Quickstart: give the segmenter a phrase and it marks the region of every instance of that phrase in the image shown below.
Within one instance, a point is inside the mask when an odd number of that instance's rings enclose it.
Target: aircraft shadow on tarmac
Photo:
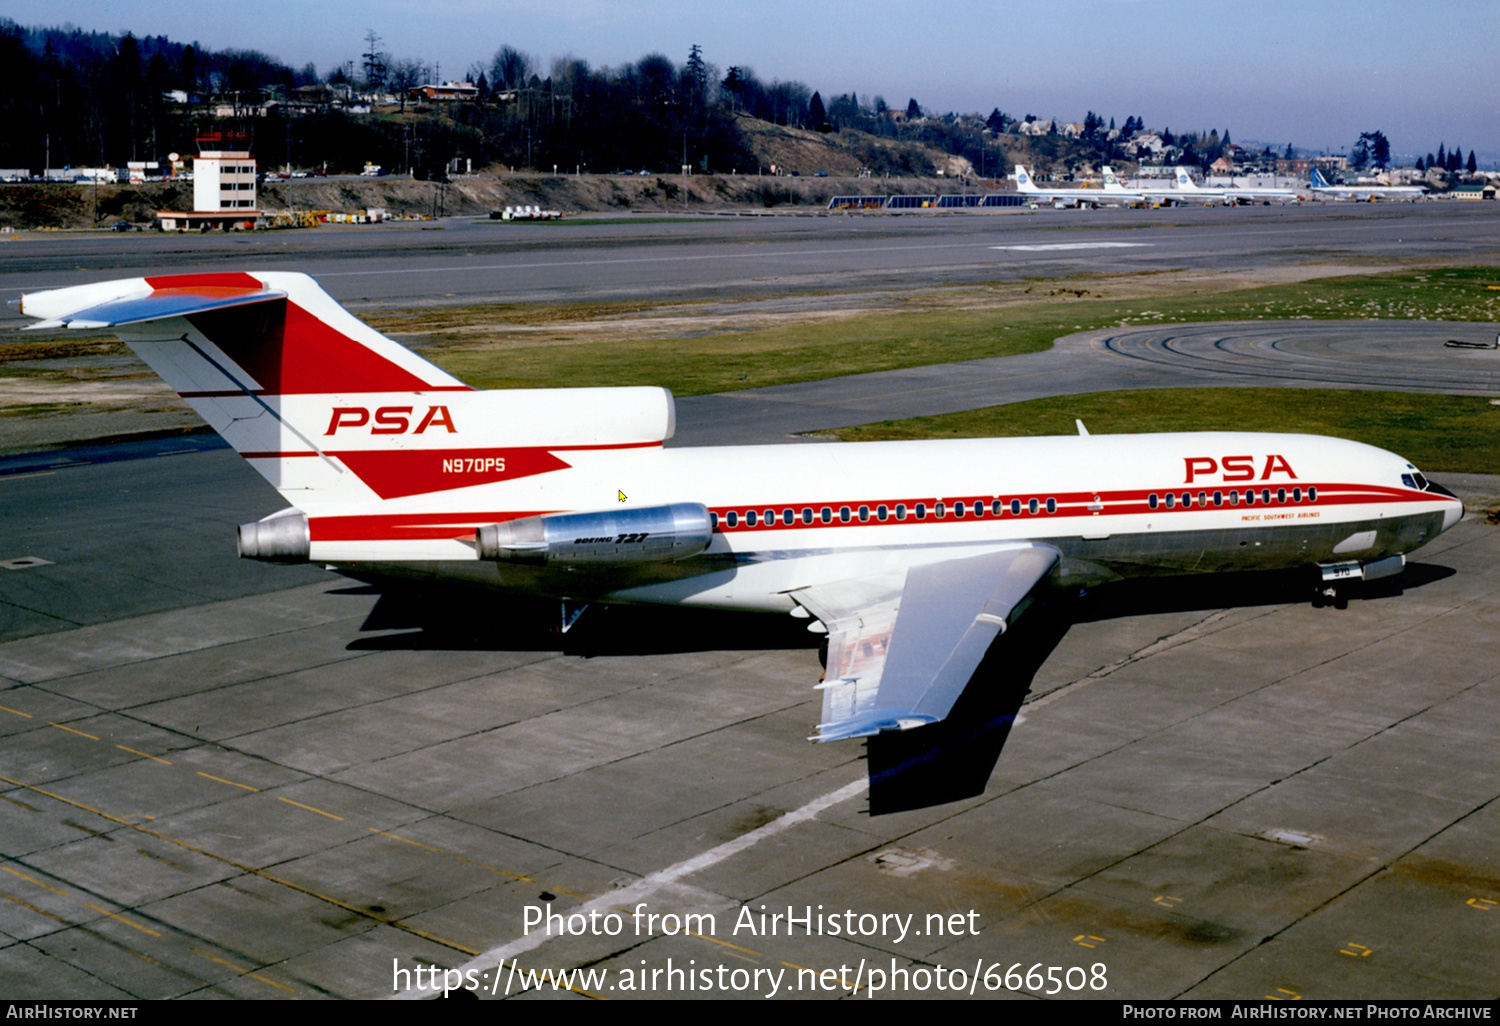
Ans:
[[[950,803],[983,794],[1035,675],[1074,624],[1131,616],[1309,602],[1314,589],[1304,572],[1255,572],[1121,581],[1074,595],[1055,595],[1030,607],[1020,627],[1004,633],[993,645],[948,717],[942,722],[900,733],[876,736],[867,742],[870,815],[881,815]],[[358,586],[340,590],[342,594],[381,594],[361,629],[370,633],[347,646],[359,650],[436,650],[549,651],[584,657],[642,656],[703,651],[816,649],[822,640],[795,618],[697,610],[632,607],[592,608],[566,633],[559,632],[560,610],[555,601],[514,600],[465,589],[423,589]],[[1398,576],[1344,589],[1347,599],[1358,602],[1388,599],[1453,575],[1456,570],[1435,564],[1412,563]]]
[[[1226,575],[1151,578],[1123,581],[1032,607],[1021,628],[1004,633],[994,644],[947,719],[931,726],[872,738],[867,746],[871,815],[888,814],[957,801],[982,795],[1035,675],[1073,624],[1130,616],[1309,602],[1314,589],[1304,572],[1257,572]],[[1346,589],[1347,598],[1357,602],[1385,599],[1453,575],[1453,568],[1413,562],[1401,575]]]

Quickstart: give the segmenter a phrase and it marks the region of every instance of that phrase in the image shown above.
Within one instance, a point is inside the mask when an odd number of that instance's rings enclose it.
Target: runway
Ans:
[[[529,971],[598,970],[557,992],[574,996],[764,996],[779,970],[778,996],[867,997],[877,969],[964,972],[977,997],[1039,997],[1023,978],[1033,963],[1060,968],[1059,997],[1496,998],[1495,930],[1500,927],[1500,781],[1495,772],[1500,701],[1500,531],[1474,515],[1418,553],[1407,573],[1337,609],[1315,609],[1284,576],[1169,582],[1052,603],[993,649],[937,758],[894,744],[807,744],[818,711],[816,638],[790,618],[593,609],[564,637],[550,631],[555,612],[435,589],[380,594],[310,567],[274,567],[235,559],[232,526],[278,508],[281,499],[226,448],[197,438],[0,461],[1,570],[0,575],[0,981],[8,997],[389,997],[421,967],[473,970],[488,996],[515,995]],[[678,443],[767,441],[825,427],[1106,387],[1170,384],[1315,384],[1497,394],[1495,354],[1442,348],[1460,325],[1265,323],[1129,329],[1069,336],[1053,352],[682,401]],[[1418,204],[1409,219],[1358,210],[1348,224],[1385,226],[1366,235],[1436,233],[1474,258],[1491,238],[1457,241],[1474,215]],[[904,258],[924,283],[964,276],[975,254],[947,256],[948,222],[910,220]],[[744,912],[854,913],[854,935],[737,929]],[[550,937],[525,930],[527,907],[617,914],[622,930]],[[723,969],[710,990],[622,989],[676,966]],[[1500,477],[1439,477],[1477,509],[1500,503]],[[639,268],[590,284],[581,270],[556,272],[592,295],[649,287]],[[632,911],[700,918],[691,933],[660,919],[639,935]],[[1107,262],[1128,251],[1075,250],[1036,259]],[[381,287],[354,277],[329,282],[346,298]],[[837,273],[887,275],[870,253]],[[1269,211],[1279,217],[1330,218],[1338,209]],[[747,281],[708,261],[720,289]],[[1004,989],[1004,972],[1021,963],[1019,990]]]
[[[630,216],[523,225],[455,217],[432,225],[399,223],[234,235],[26,233],[0,246],[0,293],[8,298],[21,292],[117,277],[197,270],[297,270],[313,275],[337,300],[356,309],[450,303],[778,297],[1046,278],[1065,273],[1220,271],[1313,264],[1454,262],[1485,263],[1500,259],[1497,213],[1489,204],[1327,204],[1301,206],[1154,210],[1016,211],[990,215],[691,217],[672,222]]]

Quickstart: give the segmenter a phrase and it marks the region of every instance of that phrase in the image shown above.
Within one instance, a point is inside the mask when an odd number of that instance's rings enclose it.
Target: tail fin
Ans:
[[[1175,169],[1177,186],[1181,190],[1192,192],[1200,191],[1199,187],[1194,182],[1188,170],[1183,167],[1179,166]]]
[[[1103,177],[1104,187],[1106,191],[1123,191],[1123,187],[1110,166],[1106,165],[1101,168]]]
[[[1015,175],[1019,192],[1035,192],[1039,191],[1032,180],[1030,176],[1022,165],[1018,164],[1015,167]]]
[[[1329,188],[1329,184],[1322,174],[1319,168],[1313,167],[1310,171],[1310,179],[1311,183],[1314,188]]]
[[[506,481],[568,467],[553,451],[659,445],[674,432],[672,395],[663,389],[637,388],[477,391],[353,317],[304,274],[272,272],[201,274],[128,279],[24,295],[20,312],[44,319],[34,328],[112,329],[284,496],[305,511],[366,508],[392,500]]]

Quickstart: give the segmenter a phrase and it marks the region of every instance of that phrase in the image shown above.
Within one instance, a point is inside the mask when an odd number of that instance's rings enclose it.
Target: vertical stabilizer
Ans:
[[[659,388],[549,389],[477,391],[350,315],[305,274],[270,272],[201,274],[131,279],[30,294],[22,298],[21,312],[44,319],[37,327],[112,329],[206,421],[292,503],[304,509],[362,506],[506,481],[567,468],[561,450],[658,446],[674,431],[671,393]]]

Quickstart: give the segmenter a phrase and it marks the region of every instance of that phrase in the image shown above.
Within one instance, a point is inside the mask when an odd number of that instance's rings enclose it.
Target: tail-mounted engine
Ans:
[[[240,525],[238,529],[238,551],[242,558],[281,563],[301,563],[309,561],[310,534],[308,517],[299,511],[289,510],[259,521]]]
[[[707,507],[696,503],[676,503],[662,506],[592,512],[534,516],[481,527],[476,532],[477,548],[481,559],[528,564],[604,565],[675,561],[703,552],[711,543],[713,527]]]

